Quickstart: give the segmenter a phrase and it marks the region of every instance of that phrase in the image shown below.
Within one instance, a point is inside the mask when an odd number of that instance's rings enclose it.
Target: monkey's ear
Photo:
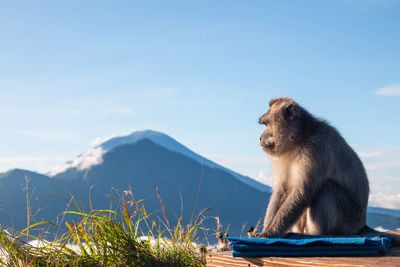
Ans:
[[[290,104],[284,108],[283,113],[284,118],[288,121],[293,121],[297,119],[299,117],[297,105],[293,103]]]

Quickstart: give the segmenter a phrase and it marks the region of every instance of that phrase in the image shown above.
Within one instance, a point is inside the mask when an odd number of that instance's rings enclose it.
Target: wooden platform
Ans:
[[[276,257],[254,258],[235,258],[231,256],[232,252],[208,253],[206,255],[206,262],[208,267],[225,266],[231,266],[235,267],[244,266],[248,267],[261,266],[386,266],[400,266],[400,247],[393,247],[385,256],[363,257]],[[397,234],[400,234],[398,230]]]

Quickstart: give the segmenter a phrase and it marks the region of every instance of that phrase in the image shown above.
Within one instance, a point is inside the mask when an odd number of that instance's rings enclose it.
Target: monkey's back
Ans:
[[[326,158],[325,165],[326,163],[326,173],[329,179],[344,187],[353,196],[355,201],[366,210],[367,208],[369,192],[369,183],[365,169],[360,159],[356,153],[348,144],[336,129],[325,122],[321,121],[321,126],[313,139],[314,144],[312,145],[319,147],[319,153],[323,153],[320,158]]]

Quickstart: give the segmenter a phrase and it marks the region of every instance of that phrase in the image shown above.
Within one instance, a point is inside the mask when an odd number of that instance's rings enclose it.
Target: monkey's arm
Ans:
[[[289,190],[286,195],[283,202],[277,210],[275,215],[272,214],[272,219],[263,230],[259,237],[278,237],[283,235],[297,220],[305,209],[320,190],[325,179],[318,175],[322,173],[317,170],[316,166],[310,166],[308,169],[303,166],[302,170],[295,174],[295,177],[290,177],[296,182]]]
[[[283,189],[279,188],[274,192],[272,193],[268,206],[264,220],[263,233],[264,231],[264,230],[268,228],[268,227],[272,221],[274,215],[276,214],[283,203],[285,195],[284,197]]]

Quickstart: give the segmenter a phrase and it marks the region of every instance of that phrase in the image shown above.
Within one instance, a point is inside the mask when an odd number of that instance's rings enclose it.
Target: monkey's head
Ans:
[[[291,150],[300,142],[309,135],[314,119],[311,114],[310,114],[290,98],[275,98],[270,101],[269,106],[269,110],[259,119],[259,123],[265,125],[266,127],[260,138],[260,145],[266,153],[272,156],[277,156],[282,155]]]

